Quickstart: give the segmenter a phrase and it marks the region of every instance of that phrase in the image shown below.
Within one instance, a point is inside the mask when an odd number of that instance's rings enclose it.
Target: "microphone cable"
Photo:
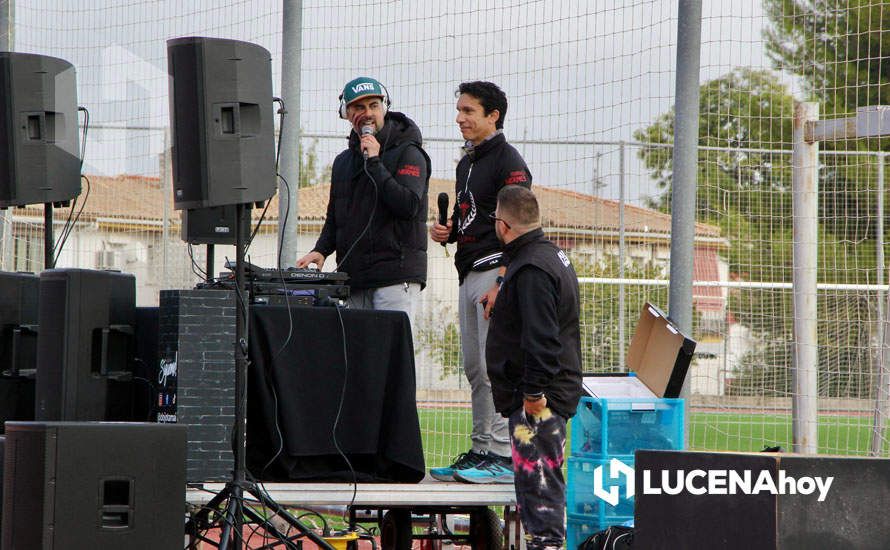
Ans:
[[[286,339],[272,357],[266,373],[267,386],[273,396],[273,409],[275,430],[278,438],[278,447],[275,453],[263,467],[259,475],[261,479],[269,466],[273,464],[283,451],[284,442],[283,435],[278,418],[278,398],[272,374],[275,362],[287,347],[292,339],[294,324],[292,306],[286,280],[281,267],[281,259],[283,247],[283,239],[279,237],[279,241],[276,262],[278,274],[283,286],[285,301],[288,313],[288,331]],[[281,226],[280,236],[285,234],[290,211],[290,196],[291,192],[288,181],[279,173],[279,162],[284,130],[284,118],[287,113],[283,99],[277,97],[272,100],[280,103],[279,113],[280,117],[279,128],[279,136],[276,153],[275,168],[276,174],[286,188],[288,198],[285,209],[284,219],[280,220]],[[265,208],[260,220],[265,217]],[[251,242],[256,233],[256,229],[251,237]]]
[[[348,457],[340,447],[336,434],[336,430],[339,424],[345,399],[347,386],[348,364],[346,330],[341,311],[341,306],[335,305],[340,326],[341,332],[343,358],[344,362],[343,381],[337,411],[331,433],[335,448],[349,469],[353,479],[353,494],[347,510],[351,509],[355,502],[357,494],[357,473]]]
[[[284,180],[279,173],[279,165],[284,129],[284,118],[288,113],[285,107],[283,99],[278,97],[273,97],[273,103],[278,102],[280,107],[277,113],[279,116],[279,133],[276,147],[275,164],[275,168],[276,176]],[[249,237],[245,249],[245,255],[250,247],[264,220],[269,207],[271,203],[271,198],[266,204],[255,227]],[[288,201],[290,200],[288,190]],[[289,211],[289,202],[287,207]],[[279,260],[280,258],[280,250],[279,252]]]
[[[370,174],[367,166],[369,161],[366,157],[363,161],[363,170],[372,183],[374,191],[374,199],[371,213],[366,224],[360,234],[349,248],[342,258],[341,257],[335,267],[334,271],[340,271],[340,267],[344,264],[346,260],[357,245],[365,235],[372,224],[376,212],[379,192],[377,180]]]
[[[72,223],[72,215],[77,205],[79,197],[75,197],[70,206],[70,211],[58,240],[54,244],[52,251],[52,265],[48,268],[55,268],[56,264],[69,235],[75,226],[84,208],[90,193],[90,182],[86,175],[81,174],[81,176],[87,183],[87,192],[80,206],[80,208]],[[89,110],[83,106],[78,106],[78,112],[84,112],[84,126],[81,140],[80,159],[80,170],[82,173],[83,167],[90,119]]]

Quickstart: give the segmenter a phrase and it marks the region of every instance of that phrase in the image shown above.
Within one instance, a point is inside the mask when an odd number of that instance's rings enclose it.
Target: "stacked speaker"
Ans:
[[[73,66],[64,60],[42,55],[7,52],[0,52],[0,153],[0,208],[19,207],[34,204],[63,204],[75,198],[80,192],[80,170],[76,74]],[[38,278],[34,274],[0,272],[0,425],[7,420],[26,420],[34,418],[35,383],[38,343]]]
[[[75,67],[66,61],[48,56],[22,53],[0,52],[0,132],[6,145],[0,148],[0,208],[33,204],[62,203],[72,200],[80,193],[80,168]]]
[[[2,519],[2,550],[157,549],[182,547],[185,491],[185,428],[173,425],[123,423],[9,422],[5,439],[5,450]]]
[[[264,202],[273,196],[277,187],[274,162],[274,124],[272,102],[271,55],[264,48],[250,43],[216,38],[188,37],[168,41],[168,67],[171,78],[170,105],[173,151],[174,203],[182,212],[182,240],[194,244],[235,244],[235,205]],[[249,217],[243,230],[249,232]]]
[[[0,442],[0,504],[0,539],[2,550],[31,549],[169,548],[181,545],[185,480],[185,427],[101,422],[134,419],[132,375],[136,350],[135,277],[117,272],[76,269],[47,269],[40,274],[0,272],[0,431],[6,431]],[[80,194],[81,167],[75,70],[69,62],[46,56],[0,51],[0,208],[44,204],[50,214],[53,206],[66,205]],[[51,231],[46,231],[47,250],[53,247]]]

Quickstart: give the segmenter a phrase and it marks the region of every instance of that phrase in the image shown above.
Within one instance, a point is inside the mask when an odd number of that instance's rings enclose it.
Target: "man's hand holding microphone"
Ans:
[[[438,195],[438,221],[430,227],[430,236],[435,242],[439,242],[444,248],[450,236],[453,223],[448,214],[449,195],[443,192]],[[446,253],[447,256],[447,248]]]
[[[375,136],[375,126],[373,120],[366,117],[363,113],[357,113],[352,120],[353,127],[358,129],[358,133],[360,138],[360,147],[363,153],[365,160],[372,158],[378,157],[380,152],[380,145]]]

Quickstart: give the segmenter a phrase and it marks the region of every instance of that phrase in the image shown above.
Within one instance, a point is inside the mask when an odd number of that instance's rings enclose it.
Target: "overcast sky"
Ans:
[[[375,76],[390,89],[394,109],[408,113],[421,127],[426,137],[453,140],[428,144],[436,177],[452,178],[460,140],[454,121],[454,88],[465,79],[491,79],[503,87],[510,101],[505,130],[511,140],[631,141],[633,131],[650,123],[673,104],[677,5],[668,0],[596,1],[465,0],[363,1],[304,0],[303,5],[302,109],[300,124],[306,133],[345,136],[349,127],[336,116],[337,97],[345,81],[359,75]],[[196,34],[245,40],[265,46],[272,53],[275,91],[280,92],[282,0],[155,1],[103,0],[15,0],[15,50],[57,56],[73,63],[78,71],[79,103],[90,108],[93,124],[156,127],[168,126],[166,39]],[[765,21],[758,1],[703,2],[701,80],[717,77],[737,66],[768,67],[761,34]],[[597,193],[615,199],[619,174],[617,146],[581,145],[520,145],[537,183],[589,192],[596,175],[607,185]],[[87,154],[87,172],[113,174],[124,172],[158,174],[157,156],[163,146],[162,131],[91,131]],[[631,148],[627,155],[627,196],[633,199],[654,192]],[[341,139],[322,139],[317,143],[321,162],[326,165],[346,143]],[[293,111],[287,126],[298,124]]]

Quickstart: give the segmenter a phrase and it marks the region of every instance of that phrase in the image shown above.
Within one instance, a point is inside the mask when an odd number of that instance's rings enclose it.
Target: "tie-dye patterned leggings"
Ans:
[[[524,528],[527,548],[533,550],[562,547],[565,537],[565,482],[561,469],[564,459],[564,448],[566,437],[566,420],[546,408],[538,418],[527,415],[521,407],[509,417],[509,427],[511,436],[513,468],[515,473],[515,488],[519,515]]]

